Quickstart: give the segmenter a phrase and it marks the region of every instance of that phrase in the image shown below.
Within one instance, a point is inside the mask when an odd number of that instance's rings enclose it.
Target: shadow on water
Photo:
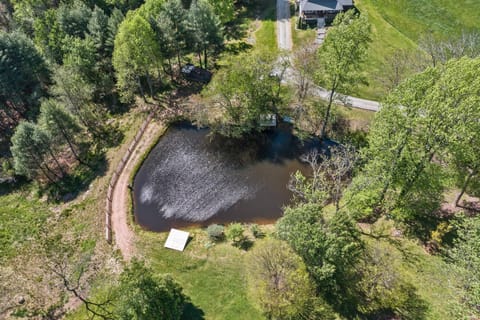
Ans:
[[[283,206],[288,204],[291,198],[291,192],[286,187],[292,172],[299,170],[308,176],[309,170],[306,164],[300,162],[299,157],[310,150],[324,148],[330,144],[323,145],[316,139],[301,141],[293,135],[290,126],[285,126],[239,140],[234,140],[210,135],[209,129],[198,129],[186,123],[181,123],[171,127],[154,148],[136,175],[134,182],[134,197],[135,219],[142,227],[154,231],[168,231],[171,227],[182,228],[194,225],[205,226],[213,223],[246,222],[266,223],[273,222],[281,216]]]

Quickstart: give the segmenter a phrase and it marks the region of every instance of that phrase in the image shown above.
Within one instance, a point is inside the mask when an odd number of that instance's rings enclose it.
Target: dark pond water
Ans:
[[[271,131],[248,141],[235,141],[210,137],[208,129],[200,129],[184,124],[179,124],[170,128],[154,148],[136,175],[134,182],[134,207],[136,222],[146,229],[154,231],[168,231],[171,227],[182,228],[194,225],[208,225],[212,223],[245,222],[267,223],[277,220],[281,215],[283,206],[290,202],[292,194],[286,187],[291,173],[300,170],[308,175],[308,167],[299,161],[300,155],[320,146],[318,141],[312,140],[302,143],[293,135],[288,127]]]

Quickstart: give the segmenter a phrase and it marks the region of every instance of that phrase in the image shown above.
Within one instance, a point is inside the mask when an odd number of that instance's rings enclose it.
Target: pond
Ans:
[[[223,138],[212,138],[208,129],[200,129],[188,124],[177,124],[169,128],[150,153],[135,177],[133,187],[135,220],[139,225],[148,230],[162,232],[174,227],[205,226],[215,223],[224,224],[232,222],[252,222],[261,224],[273,222],[281,216],[283,207],[291,201],[292,194],[287,188],[290,174],[298,170],[308,175],[309,167],[299,160],[300,155],[320,146],[318,140],[312,139],[302,142],[292,133],[290,126],[284,125],[279,128],[258,135],[253,139],[240,141]]]

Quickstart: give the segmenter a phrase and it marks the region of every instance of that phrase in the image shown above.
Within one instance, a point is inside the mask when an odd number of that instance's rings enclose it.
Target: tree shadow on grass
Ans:
[[[192,303],[188,301],[185,305],[181,320],[201,320],[205,319],[203,310],[196,306]]]

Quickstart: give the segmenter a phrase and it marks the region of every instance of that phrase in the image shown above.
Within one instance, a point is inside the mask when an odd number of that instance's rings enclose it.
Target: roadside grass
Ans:
[[[245,271],[245,264],[244,260],[247,252],[233,246],[226,241],[210,246],[208,245],[209,241],[205,229],[193,228],[188,230],[192,238],[183,253],[164,248],[167,233],[154,233],[145,231],[139,232],[140,242],[138,246],[146,259],[158,274],[171,274],[182,286],[186,295],[191,299],[191,303],[204,314],[205,319],[264,319],[261,313],[248,297],[248,290]],[[261,226],[266,232],[269,226]],[[186,315],[186,319],[196,319]],[[256,239],[255,242],[262,241],[264,239]]]
[[[292,14],[291,17],[292,40],[293,46],[293,50],[295,50],[302,47],[303,46],[308,45],[312,45],[314,42],[316,35],[316,31],[313,29],[298,29],[296,28],[298,21],[298,16]]]
[[[254,51],[255,51],[262,55],[277,55],[279,50],[278,51],[276,32],[276,0],[264,0],[262,4],[262,11],[259,17],[260,21],[260,25],[258,29],[254,33],[255,40]]]

